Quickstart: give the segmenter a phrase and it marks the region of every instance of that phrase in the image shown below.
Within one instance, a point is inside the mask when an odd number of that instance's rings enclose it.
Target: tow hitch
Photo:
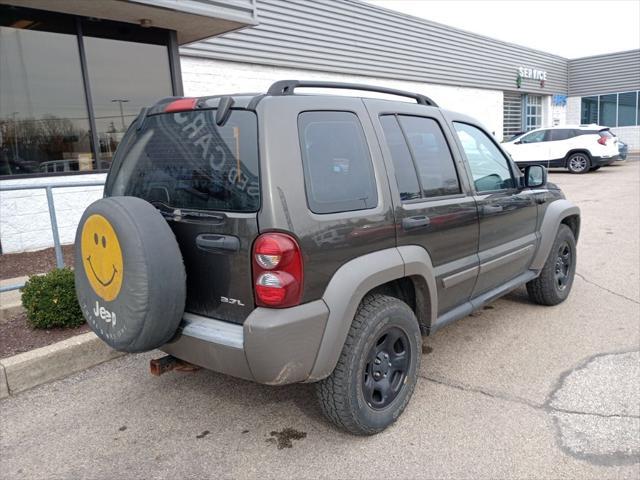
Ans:
[[[192,364],[176,358],[170,355],[165,356],[157,359],[150,360],[150,372],[152,375],[159,376],[170,371],[174,370],[182,372],[194,372],[200,369],[201,367]]]

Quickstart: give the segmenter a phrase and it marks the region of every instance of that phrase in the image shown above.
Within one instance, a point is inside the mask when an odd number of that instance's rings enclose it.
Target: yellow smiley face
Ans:
[[[116,233],[107,219],[99,214],[93,214],[86,221],[82,229],[81,242],[81,252],[86,276],[95,293],[105,301],[111,301],[117,297],[121,289],[123,277],[123,260],[122,253]]]

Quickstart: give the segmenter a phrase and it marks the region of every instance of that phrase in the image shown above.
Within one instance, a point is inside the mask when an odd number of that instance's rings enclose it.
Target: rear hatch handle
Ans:
[[[206,234],[201,234],[196,237],[196,244],[199,249],[210,252],[217,252],[222,251],[235,252],[239,251],[240,243],[238,238],[230,235],[210,234],[204,233]]]

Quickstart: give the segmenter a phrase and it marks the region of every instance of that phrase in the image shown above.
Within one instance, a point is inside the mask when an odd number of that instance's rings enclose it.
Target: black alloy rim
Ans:
[[[555,266],[555,279],[557,288],[561,291],[565,290],[570,280],[570,275],[572,263],[572,253],[569,244],[565,241],[560,245],[556,259]]]
[[[376,341],[368,352],[364,369],[362,385],[364,399],[371,408],[377,410],[384,408],[394,401],[404,386],[410,364],[411,354],[410,346],[408,337],[404,331],[397,327],[389,327],[381,332]]]

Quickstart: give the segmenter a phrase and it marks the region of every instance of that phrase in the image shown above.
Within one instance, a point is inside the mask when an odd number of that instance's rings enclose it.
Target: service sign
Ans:
[[[518,69],[518,73],[521,78],[534,79],[534,80],[545,81],[547,80],[547,72],[542,70],[520,66]]]

